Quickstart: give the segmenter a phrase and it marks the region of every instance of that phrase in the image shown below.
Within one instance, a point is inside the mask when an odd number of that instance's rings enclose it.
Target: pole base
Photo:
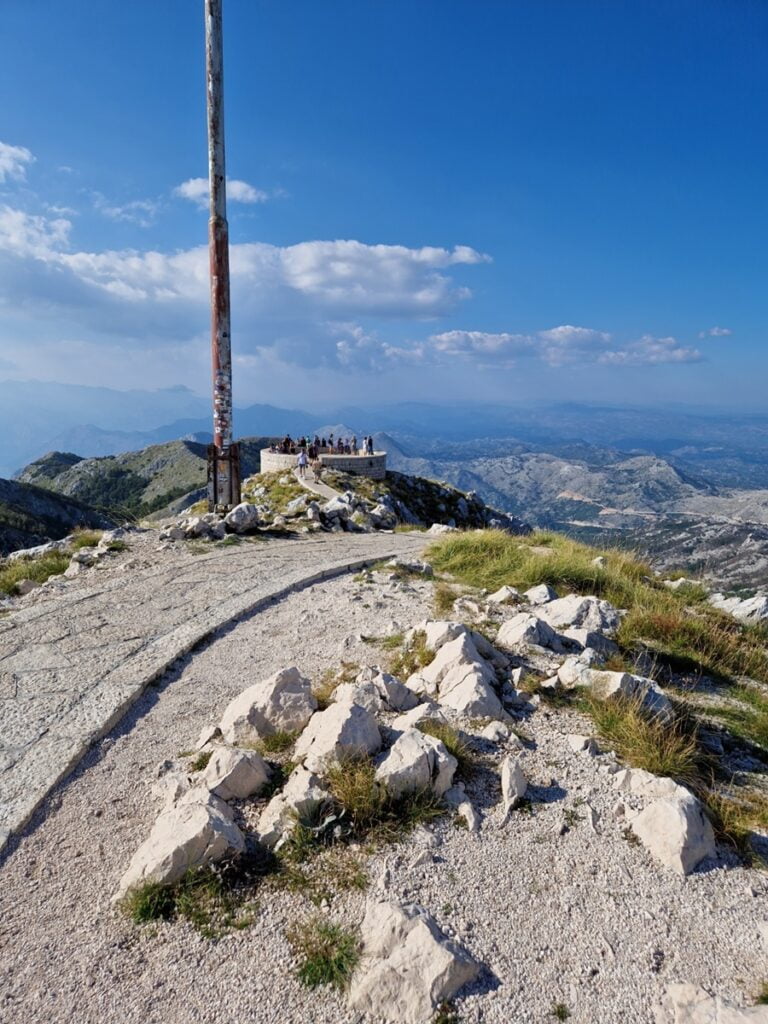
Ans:
[[[234,443],[226,449],[219,449],[213,444],[209,445],[207,450],[208,464],[208,511],[227,512],[241,502],[239,446]]]

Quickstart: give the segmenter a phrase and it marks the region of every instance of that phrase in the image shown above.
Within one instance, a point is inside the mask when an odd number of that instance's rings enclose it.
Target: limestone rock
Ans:
[[[507,648],[514,648],[520,645],[534,645],[557,650],[561,650],[561,642],[556,632],[547,622],[533,614],[522,612],[502,623],[497,635],[497,640],[500,645]]]
[[[501,768],[501,781],[503,808],[505,818],[520,802],[524,798],[528,785],[528,781],[523,771],[518,758],[513,755],[508,755],[502,763]]]
[[[352,703],[364,708],[374,715],[384,710],[384,702],[378,689],[372,681],[342,683],[335,688],[331,696],[331,701],[335,703]]]
[[[681,875],[688,875],[703,859],[716,857],[714,832],[700,802],[693,794],[684,790],[675,796],[656,800],[631,820],[631,828],[654,858]]]
[[[297,732],[304,728],[317,707],[317,701],[312,694],[309,680],[303,677],[294,666],[283,670],[243,691],[226,708],[220,723],[221,731],[226,741],[233,744],[246,741],[251,741],[280,732]]]
[[[308,813],[312,807],[320,804],[329,797],[329,791],[318,777],[301,765],[293,770],[282,790],[273,796],[262,812],[258,824],[259,841],[270,849],[274,847],[295,828],[298,816]]]
[[[492,721],[482,729],[481,735],[483,738],[495,743],[501,743],[508,739],[510,735],[510,729],[504,722],[498,721]]]
[[[443,934],[432,917],[422,908],[390,902],[370,902],[362,925],[363,957],[361,966],[353,977],[349,995],[350,1004],[361,1013],[368,1013],[373,1018],[399,1022],[403,1024],[423,1024],[431,1019],[440,1004],[452,998],[463,986],[477,977],[480,966],[466,951]]]
[[[740,1008],[716,996],[712,996],[705,989],[689,984],[669,984],[665,990],[660,1001],[654,1008],[655,1024],[768,1024],[768,1006],[760,1005]]]
[[[585,628],[571,627],[563,631],[561,635],[586,649],[591,649],[599,653],[604,659],[619,653],[619,647],[613,640],[599,632]]]
[[[433,661],[409,678],[407,685],[418,692],[436,693],[440,683],[448,672],[462,666],[467,667],[482,665],[480,655],[466,630],[453,639],[442,644],[439,648]]]
[[[587,648],[578,655],[566,658],[558,670],[557,677],[564,688],[569,689],[579,686],[587,686],[590,682],[589,668],[597,662],[597,653],[591,648]]]
[[[255,751],[223,746],[219,746],[213,753],[204,771],[203,778],[208,789],[223,800],[244,799],[259,792],[269,780],[271,773],[269,768],[260,755]]]
[[[531,588],[525,592],[523,596],[526,602],[532,605],[543,605],[558,598],[557,592],[553,588],[546,584],[541,584]]]
[[[602,633],[613,631],[619,626],[620,615],[617,609],[608,602],[595,597],[572,594],[565,597],[550,601],[538,611],[538,615],[556,629],[569,628],[579,628]]]
[[[428,720],[432,720],[445,723],[447,720],[437,703],[433,701],[426,701],[419,704],[411,710],[398,716],[390,723],[390,727],[394,730],[399,731],[404,731],[416,725],[421,721]]]
[[[310,771],[321,773],[324,767],[331,762],[375,753],[381,748],[381,735],[375,719],[368,711],[356,704],[341,703],[331,705],[328,709],[313,716],[309,724],[298,740],[295,747],[295,758],[302,760]]]
[[[397,678],[377,667],[365,667],[356,678],[355,683],[370,682],[375,686],[387,708],[393,711],[406,712],[417,706],[419,702],[419,696],[407,686],[401,682]]]
[[[227,529],[237,534],[243,534],[258,527],[261,520],[256,506],[247,502],[242,502],[228,512],[223,521]]]
[[[441,740],[412,728],[402,733],[389,750],[377,768],[375,779],[395,798],[408,794],[430,789],[438,796],[442,796],[451,785],[458,762],[447,750]]]
[[[480,828],[480,817],[467,796],[462,783],[449,788],[444,795],[444,799],[447,805],[454,808],[458,817],[464,820],[469,831],[475,833],[479,832]]]
[[[159,815],[147,839],[137,850],[120,882],[117,898],[123,895],[132,887],[149,881],[169,885],[179,880],[188,869],[220,860],[227,856],[242,852],[245,847],[244,837],[235,824],[215,808],[202,803],[190,803],[167,810]]]
[[[438,523],[433,523],[426,532],[430,535],[437,536],[455,532],[459,532],[457,527]]]
[[[507,604],[516,603],[521,600],[521,595],[517,589],[508,585],[504,585],[485,599],[490,604]]]
[[[593,756],[597,749],[593,739],[591,737],[578,734],[567,734],[566,741],[571,751],[575,753],[580,753],[585,752]]]
[[[587,678],[592,692],[601,700],[619,699],[638,700],[648,713],[669,720],[673,715],[672,705],[657,684],[649,679],[623,672],[598,671],[590,669]]]
[[[455,711],[460,715],[471,718],[490,718],[503,720],[507,718],[507,713],[493,688],[494,677],[492,671],[483,663],[476,663],[468,666],[459,663],[446,674],[440,685],[438,699],[440,704]]]
[[[640,769],[621,769],[613,777],[613,785],[617,790],[634,794],[646,799],[675,798],[689,792],[671,778],[658,776],[650,772]]]

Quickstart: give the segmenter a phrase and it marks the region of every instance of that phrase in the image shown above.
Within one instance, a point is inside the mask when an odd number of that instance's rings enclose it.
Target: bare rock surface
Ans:
[[[294,666],[282,670],[246,689],[226,707],[219,726],[223,737],[229,742],[257,741],[261,738],[280,732],[299,732],[305,727],[317,706],[317,701],[312,694],[310,682]]]
[[[353,979],[349,998],[352,1006],[374,1017],[406,1024],[423,1024],[431,1019],[440,1005],[452,998],[461,987],[476,977],[481,967],[462,948],[441,932],[436,922],[423,908],[391,902],[375,902],[370,904],[362,924],[363,962]]]

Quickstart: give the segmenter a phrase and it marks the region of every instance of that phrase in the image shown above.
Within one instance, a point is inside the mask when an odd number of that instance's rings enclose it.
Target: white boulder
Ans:
[[[330,700],[335,703],[352,703],[364,708],[372,714],[376,714],[384,710],[384,702],[378,689],[372,681],[363,681],[340,684],[334,689]]]
[[[607,633],[616,629],[620,622],[620,615],[618,610],[608,602],[593,596],[583,596],[573,594],[551,601],[539,610],[538,615],[556,629],[569,628],[579,628],[602,633]]]
[[[513,755],[508,755],[501,764],[501,780],[502,796],[504,819],[517,806],[524,797],[528,786],[528,781],[523,771],[518,758]]]
[[[236,534],[242,534],[254,529],[260,525],[260,516],[256,506],[247,502],[242,502],[231,509],[224,518],[225,527]]]
[[[483,738],[495,743],[501,743],[510,738],[510,730],[508,725],[501,721],[493,721],[484,727],[480,734]]]
[[[404,731],[415,726],[421,721],[430,720],[446,723],[448,721],[437,703],[433,701],[426,701],[419,704],[411,710],[396,717],[390,724],[391,729],[398,731]]]
[[[601,671],[590,669],[587,678],[591,690],[600,700],[623,699],[639,702],[645,711],[666,720],[673,716],[672,704],[654,681],[643,677],[624,672]]]
[[[521,645],[534,645],[560,651],[562,646],[557,633],[547,622],[533,614],[522,612],[504,622],[499,629],[497,636],[497,641],[501,646],[511,649]]]
[[[244,799],[259,792],[268,782],[272,772],[256,750],[246,750],[217,745],[203,773],[204,784],[213,794],[226,801],[232,799]]]
[[[396,799],[408,793],[420,792],[430,789],[439,797],[451,786],[458,763],[439,739],[412,728],[401,734],[379,764],[374,778]]]
[[[557,599],[558,597],[557,593],[553,588],[546,584],[541,584],[531,588],[525,592],[523,596],[526,602],[531,605],[542,605]]]
[[[116,898],[120,897],[133,887],[149,881],[169,885],[179,880],[188,869],[201,866],[241,852],[246,848],[243,835],[234,823],[216,808],[201,802],[195,802],[173,807],[158,816],[148,838],[137,850],[120,882]]]
[[[517,589],[508,585],[504,585],[485,599],[490,604],[503,604],[516,603],[521,600],[521,595]]]
[[[297,741],[295,748],[295,758],[303,762],[310,771],[321,773],[324,767],[331,762],[377,753],[382,744],[380,731],[373,715],[357,704],[335,703],[325,710],[313,716],[309,724]]]
[[[714,832],[700,802],[694,795],[680,787],[682,791],[673,797],[657,799],[631,820],[631,828],[654,858],[681,875],[688,875],[702,860],[716,857],[716,849]]]
[[[667,797],[673,799],[683,795],[689,791],[670,778],[659,776],[641,769],[631,768],[620,770],[614,774],[613,779],[614,788],[622,792],[630,793],[650,800]]]
[[[316,775],[300,765],[293,770],[282,790],[273,796],[261,813],[258,824],[259,841],[271,850],[286,836],[292,832],[297,823],[297,819],[329,798],[329,791]]]
[[[426,532],[429,535],[437,536],[455,532],[459,532],[457,527],[438,523],[433,523]]]
[[[356,678],[356,683],[369,682],[373,683],[387,708],[392,711],[404,712],[416,707],[419,702],[419,696],[412,690],[392,675],[377,667],[362,669]]]
[[[449,708],[463,716],[473,718],[490,718],[503,720],[509,717],[493,687],[494,675],[491,669],[483,663],[476,663],[471,665],[458,664],[445,675],[439,687],[438,702],[443,706]]]
[[[423,1024],[431,1019],[440,1004],[453,998],[462,987],[477,977],[481,967],[467,952],[443,934],[432,917],[422,908],[390,902],[370,902],[362,924],[363,956],[361,966],[353,977],[349,995],[350,1004],[359,1012],[369,1014],[372,1019],[394,1021],[404,1024]]]
[[[317,707],[317,702],[311,691],[310,681],[303,677],[294,666],[283,670],[241,692],[225,709],[220,725],[224,739],[231,744],[256,740],[280,732],[298,732],[304,728]]]

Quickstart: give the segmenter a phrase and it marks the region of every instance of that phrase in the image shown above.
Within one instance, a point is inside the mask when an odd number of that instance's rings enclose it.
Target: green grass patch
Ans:
[[[768,982],[764,982],[756,998],[756,1004],[761,1005],[768,1005]]]
[[[360,959],[360,943],[357,935],[317,915],[289,929],[287,933],[288,941],[298,961],[297,975],[300,981],[309,988],[329,985],[341,990],[347,987],[352,974]]]
[[[389,660],[388,669],[391,674],[402,679],[406,679],[412,674],[431,663],[435,656],[435,652],[428,647],[426,641],[426,633],[422,631],[417,631],[408,643],[403,645],[400,650],[395,652]]]
[[[289,503],[300,496],[308,496],[308,491],[297,482],[292,473],[286,470],[282,472],[257,474],[249,478],[243,486],[243,500],[248,500],[261,504],[268,505],[275,514],[284,514]],[[265,493],[257,496],[254,492],[261,487],[265,487]]]
[[[339,669],[329,668],[324,672],[319,682],[312,687],[312,692],[318,703],[319,710],[324,710],[330,705],[335,689],[341,684],[354,682],[360,671],[360,664],[342,661]]]
[[[207,766],[212,756],[212,751],[202,751],[189,763],[189,772],[199,772],[204,770]]]
[[[76,529],[72,535],[70,543],[72,550],[79,550],[86,547],[95,547],[99,542],[103,532],[84,529]]]
[[[641,651],[650,651],[659,663],[676,670],[709,675],[731,680],[741,674],[768,683],[767,629],[759,626],[746,626],[700,601],[703,593],[672,592],[654,578],[648,566],[630,553],[616,549],[596,549],[554,532],[539,532],[526,537],[511,536],[500,531],[485,530],[445,537],[430,546],[425,555],[437,570],[449,574],[469,586],[494,590],[507,583],[522,590],[545,582],[563,593],[572,592],[599,596],[628,611],[618,630],[617,641],[624,655],[631,660]],[[600,564],[594,564],[597,555],[602,557]]]
[[[18,559],[0,566],[0,593],[12,595],[16,592],[16,585],[26,578],[42,584],[52,576],[63,574],[70,562],[70,554],[58,551],[52,551],[37,557]]]
[[[669,722],[645,713],[641,701],[615,699],[604,701],[589,696],[586,700],[586,709],[592,718],[601,739],[629,766],[642,769],[657,775],[670,777],[682,784],[694,785],[702,779],[706,764],[699,748],[695,730],[679,718]]]
[[[141,924],[159,920],[185,919],[205,938],[216,939],[232,928],[241,929],[249,926],[253,921],[252,902],[256,880],[274,869],[274,859],[264,853],[260,853],[255,857],[244,857],[220,864],[189,869],[177,883],[167,886],[149,882],[131,889],[121,901],[121,909],[134,923]]]
[[[278,753],[284,752],[292,747],[297,737],[297,732],[280,732],[278,731],[269,736],[262,737],[254,747],[262,755]]]

